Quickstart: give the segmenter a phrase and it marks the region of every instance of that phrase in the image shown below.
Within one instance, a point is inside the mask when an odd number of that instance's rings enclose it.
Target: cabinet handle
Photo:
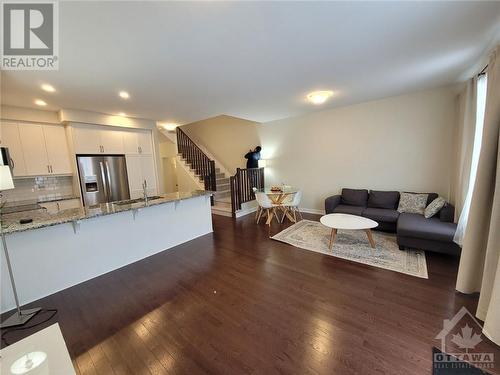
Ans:
[[[138,153],[140,153],[140,147],[138,145]]]
[[[12,169],[13,171],[15,167],[15,165],[14,161],[11,157],[10,159],[10,165]]]
[[[143,147],[139,146],[140,152],[142,155],[142,148]]]
[[[48,172],[50,175],[50,167],[51,166],[47,165]]]
[[[50,167],[50,172],[53,173],[53,168],[51,164]]]

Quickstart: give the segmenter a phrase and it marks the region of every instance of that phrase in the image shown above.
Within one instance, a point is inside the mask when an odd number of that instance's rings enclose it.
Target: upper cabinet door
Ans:
[[[51,173],[56,174],[67,174],[72,173],[71,165],[64,127],[62,126],[43,126],[46,147],[49,164],[51,167]]]
[[[1,127],[1,143],[2,147],[8,147],[11,160],[11,165],[13,172],[14,177],[21,176],[25,176],[27,173],[24,158],[22,146],[19,133],[18,124],[16,123],[2,122]]]
[[[103,148],[103,152],[106,154],[124,154],[123,135],[123,131],[107,130],[100,130],[99,132],[100,134],[101,144]]]
[[[142,132],[137,132],[137,140],[140,154],[149,155],[153,154],[152,145],[151,132],[147,131],[140,131]]]
[[[19,124],[19,131],[26,167],[27,175],[46,175],[50,173],[50,168],[47,155],[42,125],[32,124]]]
[[[96,129],[80,127],[73,127],[73,139],[75,151],[76,154],[99,154],[103,153],[100,137],[100,131]]]
[[[138,154],[139,152],[139,146],[138,141],[137,132],[131,131],[123,131],[122,134],[123,134],[123,138],[124,150],[125,154]]]

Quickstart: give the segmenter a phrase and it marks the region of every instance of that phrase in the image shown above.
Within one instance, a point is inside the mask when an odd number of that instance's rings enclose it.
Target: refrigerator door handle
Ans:
[[[111,177],[109,165],[108,161],[105,161],[106,170],[107,180],[107,188],[108,200],[111,199],[112,195],[111,190],[111,185],[110,187],[111,181]]]
[[[99,162],[102,180],[103,188],[106,201],[109,202],[108,187],[108,183],[106,178],[106,174],[104,169],[103,162]]]

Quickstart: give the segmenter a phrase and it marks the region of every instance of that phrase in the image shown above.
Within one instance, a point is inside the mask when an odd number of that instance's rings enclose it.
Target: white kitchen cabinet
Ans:
[[[139,155],[126,155],[126,159],[127,173],[129,184],[129,188],[132,198],[132,191],[142,191],[142,185],[143,181],[141,167],[141,159]]]
[[[115,130],[101,129],[103,130],[99,130],[101,143],[103,151],[103,153],[108,154],[124,154],[123,139],[123,132]]]
[[[145,131],[135,130],[137,131],[123,131],[123,139],[124,149],[126,154],[133,154],[152,155],[152,145],[151,132]]]
[[[26,175],[34,176],[50,174],[50,165],[48,159],[45,142],[43,130],[42,126],[37,124],[21,124],[19,127],[19,132],[24,155],[24,157],[26,168]]]
[[[73,127],[73,137],[74,149],[76,154],[97,154],[102,153],[102,147],[100,139],[100,134],[98,130],[93,128],[81,127]]]
[[[138,153],[145,155],[152,155],[153,151],[152,146],[152,139],[151,132],[147,131],[140,131],[142,132],[137,132],[138,145],[140,152]]]
[[[138,198],[143,196],[143,182],[146,181],[147,185],[147,193],[149,196],[157,194],[156,181],[156,175],[153,157],[149,155],[126,155],[127,171],[131,199]]]
[[[156,187],[156,179],[155,166],[154,161],[152,156],[145,156],[141,155],[140,159],[141,163],[142,179],[146,181],[147,184],[148,194],[157,194]]]
[[[59,174],[71,174],[72,172],[64,127],[57,125],[19,124],[18,129],[23,152],[26,169],[25,176],[33,176]]]
[[[2,144],[9,148],[9,152],[13,163],[13,171],[15,177],[28,176],[33,176],[57,174],[70,174],[72,172],[65,132],[64,127],[57,125],[44,125],[28,123],[2,123]]]
[[[76,154],[124,154],[123,137],[123,132],[118,130],[106,129],[102,129],[94,127],[83,127],[75,126],[73,129],[73,139],[75,151]]]
[[[72,170],[69,153],[64,126],[42,126],[43,130],[47,156],[51,174],[71,174]]]
[[[1,139],[0,139],[2,147],[8,147],[11,160],[11,165],[13,172],[14,177],[22,176],[26,176],[26,166],[24,160],[24,156],[21,142],[19,132],[18,124],[9,122],[2,122],[1,127]]]

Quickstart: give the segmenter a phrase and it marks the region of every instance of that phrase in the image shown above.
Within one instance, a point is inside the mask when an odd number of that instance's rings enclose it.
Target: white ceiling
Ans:
[[[41,98],[49,103],[48,109],[72,108],[115,114],[121,111],[137,117],[186,123],[222,114],[263,122],[336,106],[340,106],[456,82],[472,67],[497,35],[500,11],[500,2],[193,2],[61,2],[60,7],[60,71],[2,71],[2,104],[32,107],[34,98]],[[326,104],[318,108],[304,101],[304,95],[316,89],[332,89],[336,95]],[[41,83],[50,83],[58,89],[56,94],[45,93],[39,87]],[[132,97],[126,102],[116,95],[119,90],[127,90]]]

